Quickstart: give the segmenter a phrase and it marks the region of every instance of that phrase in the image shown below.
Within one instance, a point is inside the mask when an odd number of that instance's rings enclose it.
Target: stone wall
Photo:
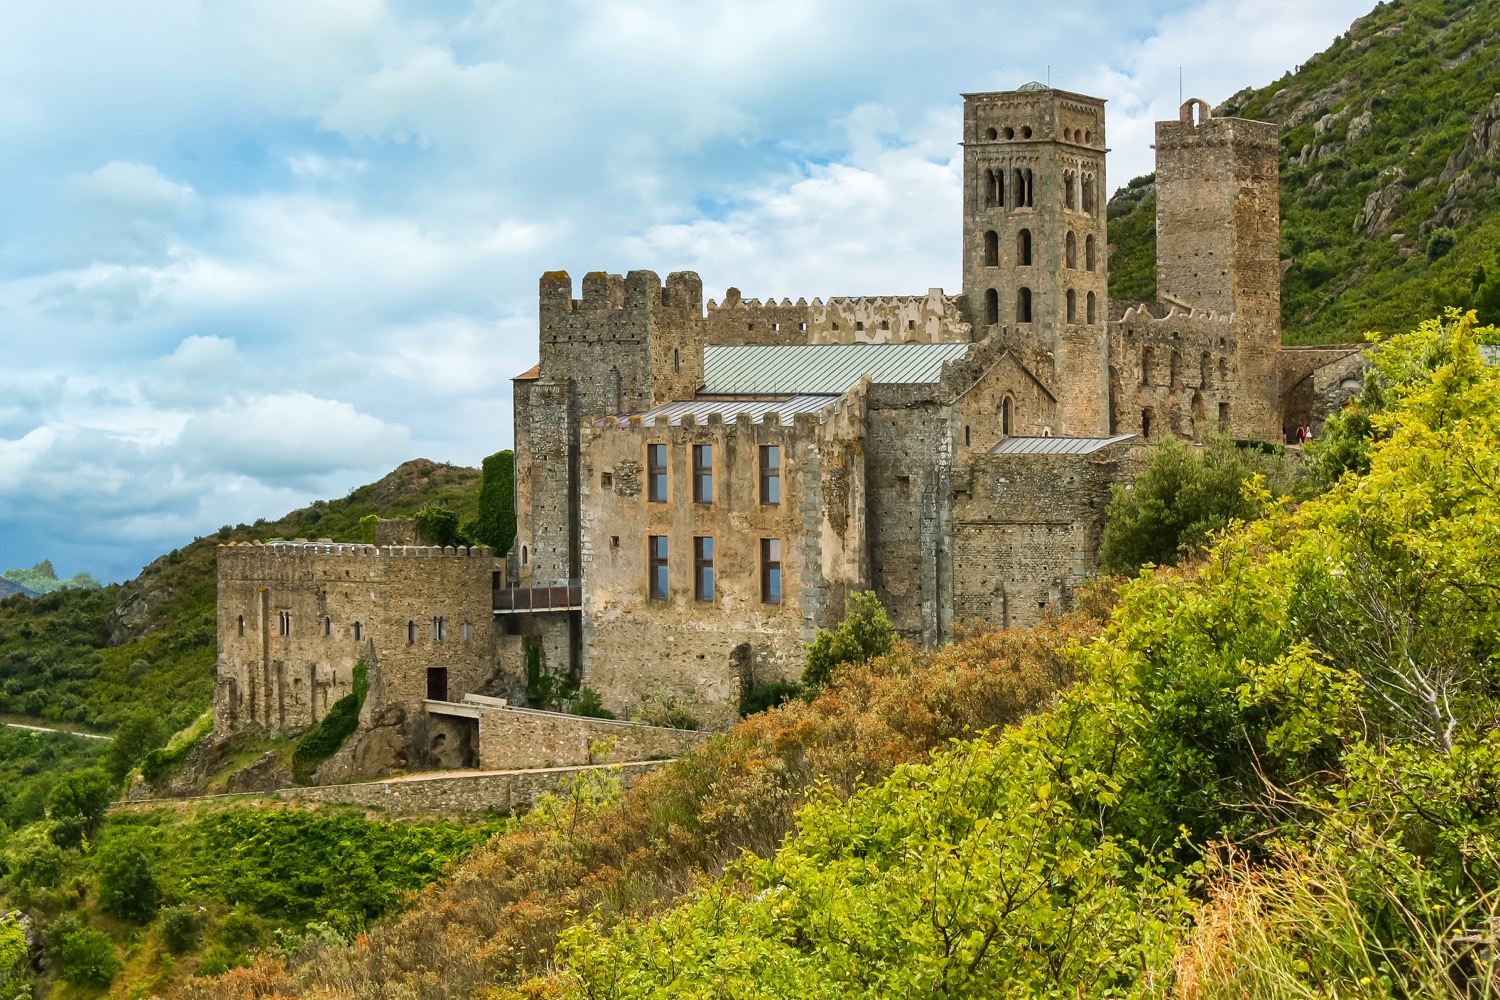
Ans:
[[[648,698],[673,696],[707,726],[731,721],[742,688],[800,674],[803,642],[832,615],[841,615],[847,589],[864,581],[863,395],[857,389],[823,413],[772,414],[758,422],[745,415],[727,422],[705,402],[705,412],[681,417],[679,423],[606,420],[585,430],[582,465],[582,540],[584,587],[583,682],[599,691],[607,707],[623,716]],[[781,497],[775,505],[760,502],[759,449],[773,445],[781,449]],[[649,597],[649,537],[667,537],[669,592],[663,601]],[[762,600],[762,542],[768,539],[780,542],[782,593],[777,604]],[[648,444],[667,445],[668,493],[664,502],[650,501],[645,473]],[[714,600],[695,598],[695,538],[713,539]],[[705,504],[694,501],[692,457],[696,444],[712,448],[713,499]]]
[[[448,696],[456,700],[466,693],[480,693],[497,679],[492,639],[491,583],[500,565],[487,548],[466,549],[292,542],[218,547],[218,675],[215,694],[215,730],[222,735],[252,726],[290,735],[310,727],[342,696],[351,692],[355,663],[366,660],[370,685],[365,721],[388,707],[415,707],[427,696],[430,671],[445,671]]]
[[[953,616],[959,624],[1031,628],[1048,616],[1071,610],[1073,592],[1094,574],[1110,484],[1120,479],[1129,444],[1122,442],[1085,455],[976,455],[969,467],[953,472]]]
[[[593,745],[607,739],[614,743],[607,760],[617,763],[681,756],[700,745],[709,737],[707,732],[666,728],[633,723],[506,707],[483,709],[479,719],[480,767],[491,770],[573,766],[599,763],[590,751]]]
[[[958,300],[944,295],[942,288],[931,288],[925,296],[892,296],[813,299],[810,304],[806,301],[743,299],[738,288],[729,288],[722,303],[708,301],[707,342],[714,345],[759,344],[922,343],[968,342],[973,333]]]
[[[564,767],[484,773],[456,773],[413,776],[374,782],[282,788],[270,794],[284,801],[346,805],[378,809],[397,814],[442,814],[494,812],[507,813],[527,811],[541,795],[557,790],[564,782],[594,769],[617,773],[626,785],[668,761],[649,761],[604,767]]]

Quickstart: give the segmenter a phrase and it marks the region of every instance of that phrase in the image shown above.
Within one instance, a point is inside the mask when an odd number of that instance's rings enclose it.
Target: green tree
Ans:
[[[459,515],[450,509],[439,505],[433,504],[417,512],[414,517],[419,534],[426,544],[438,546],[457,545],[462,543],[459,533]]]
[[[474,529],[476,542],[491,547],[498,555],[508,553],[514,541],[516,529],[514,486],[514,453],[509,450],[503,450],[485,458],[482,465],[483,475],[479,502],[480,510]]]
[[[69,984],[104,987],[108,986],[123,968],[109,936],[103,932],[85,927],[68,934],[61,942],[59,958],[62,978]]]
[[[131,713],[122,721],[117,729],[114,740],[105,756],[104,765],[114,783],[122,782],[126,775],[152,751],[164,746],[168,735],[159,716],[149,711]]]
[[[1185,552],[1204,545],[1211,533],[1224,529],[1233,520],[1248,520],[1259,515],[1259,507],[1244,494],[1244,484],[1258,474],[1266,477],[1275,495],[1287,495],[1295,482],[1295,473],[1283,456],[1238,447],[1228,438],[1215,439],[1200,455],[1173,437],[1153,447],[1143,470],[1131,487],[1114,486],[1107,512],[1100,553],[1101,565],[1109,573],[1136,573],[1145,564],[1174,565]]]
[[[809,691],[819,690],[830,682],[837,667],[843,663],[864,662],[888,654],[895,648],[898,635],[886,612],[873,591],[851,593],[846,602],[845,617],[834,631],[820,630],[812,643],[806,647],[806,656],[801,684]]]
[[[5,851],[7,873],[6,880],[12,891],[21,899],[28,899],[36,892],[57,887],[60,883],[64,864],[63,851],[52,841],[48,824],[38,823],[22,828],[8,841]]]
[[[76,847],[82,838],[89,836],[96,830],[113,796],[114,786],[104,769],[95,767],[72,772],[57,781],[48,797],[48,815],[54,821],[53,838],[60,846]]]
[[[104,911],[125,919],[142,923],[150,921],[155,915],[160,904],[160,889],[152,868],[153,852],[143,836],[114,837],[100,845],[93,861],[98,877],[98,897],[100,906]]]
[[[1433,229],[1429,236],[1426,251],[1426,255],[1429,262],[1437,261],[1451,252],[1457,242],[1457,235],[1451,228],[1440,226]]]

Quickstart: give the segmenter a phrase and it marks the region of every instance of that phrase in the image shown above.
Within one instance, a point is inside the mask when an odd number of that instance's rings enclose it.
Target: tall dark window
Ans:
[[[1024,287],[1017,290],[1016,322],[1021,323],[1030,323],[1032,319],[1032,293],[1030,289]]]
[[[1018,245],[1019,265],[1028,266],[1033,264],[1032,243],[1032,235],[1029,229],[1021,229],[1018,234]]]
[[[648,502],[667,502],[667,444],[647,444]]]
[[[1085,241],[1085,257],[1086,269],[1091,272],[1095,271],[1096,267],[1095,240],[1094,236],[1088,235]]]
[[[331,637],[333,633],[332,624],[332,619],[328,616],[324,616],[323,621],[324,626],[323,635],[326,637]]]
[[[1013,401],[1008,397],[1003,400],[1001,408],[1001,414],[1002,432],[1007,438],[1013,434],[1013,418],[1014,414]]]
[[[693,501],[699,503],[711,503],[713,499],[713,480],[712,457],[713,449],[711,445],[694,445],[692,449],[693,467]]]
[[[649,593],[651,599],[664,600],[668,598],[668,536],[650,536],[648,545],[649,559]]]
[[[992,267],[999,265],[999,238],[997,232],[990,230],[984,234],[984,265]]]
[[[781,502],[781,448],[777,445],[764,445],[759,448],[760,464],[760,503],[767,505],[775,505]]]
[[[238,616],[237,631],[238,636],[243,637],[245,634],[245,625],[244,616]]]
[[[999,298],[998,291],[994,289],[990,289],[986,291],[985,322],[990,325],[998,324],[999,320]]]
[[[1077,245],[1076,234],[1071,230],[1067,232],[1065,239],[1065,267],[1072,269],[1076,269],[1077,265]]]
[[[361,622],[355,621],[352,627],[352,636],[355,641],[361,641],[363,637],[363,627]]]
[[[414,620],[409,620],[406,627],[407,635],[407,642],[411,644],[416,642],[417,627]]]
[[[1066,320],[1069,324],[1077,322],[1076,292],[1072,289],[1068,289],[1065,296],[1066,310]]]
[[[710,537],[694,537],[694,583],[695,599],[699,601],[712,601],[714,597],[714,539]]]
[[[763,603],[779,604],[782,598],[781,539],[761,539],[761,599]]]

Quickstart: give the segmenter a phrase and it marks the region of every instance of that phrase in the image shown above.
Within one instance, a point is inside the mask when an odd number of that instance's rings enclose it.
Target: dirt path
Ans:
[[[0,722],[0,726],[30,731],[68,735],[94,740],[113,741],[112,737],[71,730],[66,730],[40,726],[8,722]]]

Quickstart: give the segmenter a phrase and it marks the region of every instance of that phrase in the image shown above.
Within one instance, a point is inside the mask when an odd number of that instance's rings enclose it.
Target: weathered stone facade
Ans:
[[[539,365],[514,380],[517,540],[503,564],[483,553],[412,556],[407,548],[301,546],[228,549],[221,565],[220,725],[305,729],[346,689],[360,655],[373,666],[367,742],[340,755],[354,774],[421,764],[559,763],[606,727],[425,701],[428,670],[444,663],[452,702],[474,693],[523,698],[527,669],[571,677],[623,718],[673,703],[711,727],[728,723],[747,689],[800,673],[804,643],[838,622],[850,592],[873,589],[904,636],[930,647],[982,623],[1025,628],[1071,606],[1073,592],[1092,573],[1110,484],[1129,479],[1141,443],[1162,435],[1279,440],[1287,423],[1316,424],[1356,388],[1363,358],[1354,347],[1284,352],[1280,346],[1276,125],[1214,116],[1200,100],[1184,103],[1177,121],[1157,123],[1159,302],[1109,302],[1104,102],[1032,83],[1016,91],[965,95],[961,293],[803,300],[705,299],[694,273],[585,274],[578,299],[566,272],[546,272],[539,282]],[[437,617],[468,625],[462,641],[430,638]],[[311,621],[336,622],[333,635],[301,632]],[[359,641],[346,633],[360,615],[371,633]],[[655,742],[627,727],[634,753]],[[294,634],[272,634],[286,611]]]

